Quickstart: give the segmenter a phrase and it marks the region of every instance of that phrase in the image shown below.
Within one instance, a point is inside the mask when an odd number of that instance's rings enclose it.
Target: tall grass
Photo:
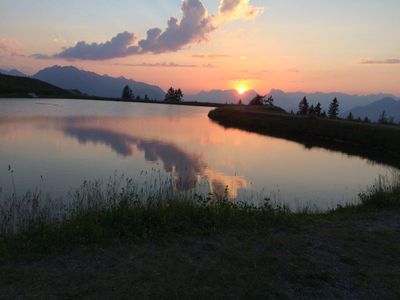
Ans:
[[[164,180],[162,184],[154,185],[154,182],[143,187],[132,179],[114,175],[108,182],[96,181],[85,181],[80,188],[69,194],[66,200],[53,199],[39,189],[19,197],[15,191],[0,204],[0,258],[5,258],[26,250],[30,253],[42,253],[57,249],[93,244],[106,243],[123,239],[131,240],[157,237],[180,233],[207,234],[229,229],[252,230],[274,226],[295,227],[302,222],[325,215],[308,209],[297,212],[290,211],[287,206],[274,204],[268,199],[258,206],[239,201],[232,201],[229,197],[228,186],[223,195],[188,193],[177,192],[171,179]],[[393,175],[394,178],[380,177],[374,186],[364,193],[360,194],[360,205],[349,207],[354,212],[367,209],[400,209],[400,175]]]
[[[362,208],[373,209],[400,209],[400,173],[393,173],[391,177],[383,176],[379,176],[374,185],[366,192],[362,193],[359,195]]]

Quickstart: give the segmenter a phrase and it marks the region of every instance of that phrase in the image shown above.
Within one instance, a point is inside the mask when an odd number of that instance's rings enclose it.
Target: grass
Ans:
[[[381,177],[371,189],[360,195],[360,203],[326,212],[299,211],[293,212],[282,206],[275,206],[267,200],[259,207],[228,201],[227,195],[195,195],[160,197],[169,194],[164,190],[155,190],[144,200],[140,194],[140,187],[128,178],[123,185],[113,179],[105,185],[98,182],[86,182],[75,192],[71,194],[70,202],[60,206],[37,192],[26,195],[22,200],[14,196],[9,199],[12,203],[2,210],[3,222],[0,244],[0,294],[5,298],[64,298],[127,299],[133,297],[140,299],[156,298],[171,299],[181,298],[278,299],[343,299],[347,298],[394,299],[399,298],[400,244],[400,182],[398,177],[392,182]],[[10,226],[10,220],[22,221],[20,226]],[[7,218],[10,213],[19,214],[17,218]],[[56,215],[54,208],[63,212]]]
[[[15,186],[13,194],[3,201],[0,213],[0,258],[6,259],[15,255],[24,254],[28,248],[30,253],[48,253],[58,249],[72,249],[83,245],[112,243],[116,240],[132,240],[166,236],[172,234],[212,234],[233,229],[257,230],[258,228],[295,227],[308,222],[312,219],[326,218],[336,214],[350,214],[374,210],[399,210],[400,180],[396,177],[393,184],[383,177],[366,193],[360,194],[360,204],[337,208],[333,211],[322,213],[306,208],[296,212],[283,205],[273,205],[269,199],[265,199],[262,205],[256,206],[228,198],[228,187],[223,195],[178,194],[172,191],[173,183],[166,180],[159,188],[151,187],[151,191],[142,189],[131,179],[113,177],[105,186],[101,181],[86,182],[64,201],[54,201],[48,196],[43,196],[41,192],[27,193],[21,198],[16,197]],[[124,186],[120,185],[124,179]]]
[[[67,91],[52,85],[39,80],[27,77],[9,76],[0,74],[0,97],[32,97],[28,94],[35,93],[39,97],[70,97],[75,95],[71,92]]]
[[[316,117],[306,117],[277,112],[257,107],[235,106],[225,106],[214,110],[209,113],[209,117],[213,120],[226,127],[232,127],[283,138],[295,141],[303,144],[307,147],[321,147],[346,153],[352,155],[359,155],[378,162],[384,163],[398,167],[400,166],[400,127],[394,126],[375,124],[371,124],[341,120],[324,119]]]

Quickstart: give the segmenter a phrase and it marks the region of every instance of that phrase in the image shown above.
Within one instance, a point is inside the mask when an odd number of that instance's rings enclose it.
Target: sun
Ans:
[[[246,92],[246,88],[242,86],[241,86],[237,88],[238,93],[241,95],[242,95]]]

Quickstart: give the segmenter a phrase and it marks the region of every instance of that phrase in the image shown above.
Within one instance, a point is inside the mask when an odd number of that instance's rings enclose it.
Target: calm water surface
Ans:
[[[57,198],[80,186],[84,180],[106,179],[113,175],[115,171],[143,182],[155,174],[174,177],[177,189],[192,190],[205,185],[211,192],[222,194],[228,185],[230,197],[244,199],[268,197],[287,204],[294,208],[312,204],[322,209],[356,201],[358,193],[374,183],[380,175],[390,175],[395,169],[357,157],[315,148],[310,150],[297,143],[234,129],[225,129],[209,120],[207,116],[209,108],[77,100],[6,100],[0,100],[0,185],[3,194],[11,192],[12,186],[9,165],[14,169],[15,184],[18,193],[41,188]]]

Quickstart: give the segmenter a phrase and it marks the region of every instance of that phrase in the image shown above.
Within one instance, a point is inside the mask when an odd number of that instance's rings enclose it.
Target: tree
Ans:
[[[243,105],[241,98],[238,103],[238,105]]]
[[[321,104],[322,103],[318,102],[314,109],[314,111],[315,115],[320,116],[321,116],[322,108]]]
[[[174,102],[179,102],[183,101],[183,94],[180,88],[176,90],[172,87],[167,91],[167,93],[165,96],[165,101]]]
[[[336,97],[335,97],[331,103],[329,107],[328,114],[329,118],[334,119],[336,119],[338,117],[339,111],[339,103]]]
[[[388,120],[386,116],[386,111],[384,110],[380,116],[378,120],[378,123],[383,124],[387,124],[388,122]]]
[[[305,96],[299,104],[299,108],[298,113],[300,115],[307,115],[307,114],[309,111],[309,105],[308,101],[306,97]]]
[[[267,97],[269,98],[264,97],[263,101],[264,103],[264,105],[270,106],[274,106],[274,100],[272,96]]]
[[[250,106],[260,106],[264,104],[264,102],[265,96],[258,95],[254,97],[249,103]]]
[[[315,113],[315,108],[313,104],[312,104],[309,109],[309,112],[307,112],[311,115],[314,115]]]
[[[123,88],[122,95],[122,97],[120,98],[128,100],[133,98],[133,93],[131,88],[127,85]]]
[[[354,120],[354,116],[353,116],[352,112],[350,112],[347,117],[346,119],[350,121],[353,121]]]
[[[180,88],[177,90],[175,90],[175,98],[177,102],[181,102],[183,99],[183,93]]]
[[[366,123],[371,123],[370,119],[367,117],[365,117],[363,121]]]

